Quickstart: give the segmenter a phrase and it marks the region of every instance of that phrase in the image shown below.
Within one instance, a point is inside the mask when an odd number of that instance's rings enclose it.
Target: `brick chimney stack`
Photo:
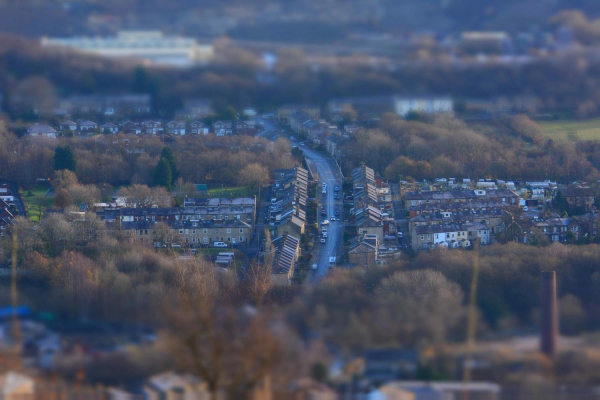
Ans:
[[[558,338],[558,311],[556,295],[556,275],[555,271],[542,271],[541,276],[541,322],[540,326],[541,330],[540,345],[540,351],[550,357],[554,357],[557,348]]]

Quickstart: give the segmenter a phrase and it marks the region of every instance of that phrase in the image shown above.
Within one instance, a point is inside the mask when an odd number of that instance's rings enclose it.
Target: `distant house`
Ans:
[[[348,252],[349,262],[358,266],[366,268],[374,268],[376,265],[376,261],[378,257],[378,252],[377,247],[371,244],[366,242],[362,242]]]
[[[365,350],[365,368],[364,377],[372,381],[379,382],[387,382],[399,379],[410,379],[415,377],[419,363],[419,354],[417,350],[411,349],[384,348]]]
[[[235,130],[237,134],[251,135],[255,135],[257,131],[255,122],[253,121],[239,121],[235,123]]]
[[[593,193],[591,188],[587,187],[571,187],[560,190],[562,197],[566,200],[570,207],[574,208],[578,208],[586,212],[588,212],[592,210],[594,203],[594,198]]]
[[[204,135],[208,134],[208,128],[205,124],[200,121],[195,121],[190,124],[190,130],[191,134],[204,134]]]
[[[27,136],[35,137],[39,137],[56,138],[56,130],[48,125],[39,124],[35,124],[27,128]]]
[[[415,112],[431,114],[438,113],[453,113],[453,101],[451,97],[444,96],[436,97],[423,97],[417,96],[413,97],[405,96],[398,96],[394,98],[395,111],[399,116],[406,117],[411,112]]]
[[[143,129],[142,128],[142,133],[146,134],[150,134],[154,135],[158,134],[162,134],[163,132],[162,124],[160,122],[150,120],[152,121],[145,121],[142,123]]]
[[[212,128],[213,126],[213,132],[214,132],[216,136],[221,136],[232,135],[233,131],[233,123],[230,121],[218,121],[214,123],[213,122]]]
[[[138,135],[142,133],[142,128],[139,124],[129,121],[125,122],[121,124],[121,129],[123,133],[128,134],[133,134]]]
[[[167,133],[173,135],[182,135],[182,136],[186,134],[186,126],[185,121],[172,121],[168,123],[167,124]]]
[[[73,121],[67,120],[60,123],[59,129],[64,132],[65,131],[69,131],[73,132],[77,130],[77,123]]]
[[[103,133],[107,133],[114,134],[118,133],[119,129],[117,125],[111,123],[102,124],[100,128]]]
[[[79,127],[80,131],[88,131],[97,129],[98,126],[97,123],[87,120],[89,121],[85,121],[79,124]]]

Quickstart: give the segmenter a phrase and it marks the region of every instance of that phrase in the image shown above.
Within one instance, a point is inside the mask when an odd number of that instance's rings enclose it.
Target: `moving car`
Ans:
[[[326,238],[322,238],[319,240],[321,241],[319,242],[323,244],[326,243]]]
[[[321,225],[328,225],[329,224],[329,220],[326,220],[322,221]]]
[[[341,213],[340,212],[339,210],[335,210],[334,215],[337,216]]]
[[[336,186],[334,189],[335,192],[339,192],[339,187]]]
[[[328,233],[325,231],[323,233],[322,231],[322,236],[323,238],[327,238]]]
[[[336,220],[335,217],[332,216],[330,219],[331,221],[335,221]]]

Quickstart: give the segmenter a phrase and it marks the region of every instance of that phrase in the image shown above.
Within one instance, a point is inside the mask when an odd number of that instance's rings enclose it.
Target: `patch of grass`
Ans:
[[[547,137],[557,142],[564,142],[582,140],[600,140],[600,118],[594,118],[596,119],[580,120],[566,120],[544,121],[537,121],[537,123]]]
[[[248,189],[242,186],[238,186],[236,187],[223,187],[225,188],[218,187],[209,189],[209,193],[211,197],[236,197],[249,196]]]
[[[29,214],[29,219],[33,221],[40,221],[40,208],[36,201],[41,200],[41,208],[42,214],[46,208],[53,205],[53,198],[45,197],[45,194],[49,187],[43,186],[35,186],[27,189],[23,189],[24,201],[27,206]]]

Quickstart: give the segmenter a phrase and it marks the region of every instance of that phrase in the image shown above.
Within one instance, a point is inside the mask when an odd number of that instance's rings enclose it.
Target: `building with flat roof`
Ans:
[[[166,36],[160,31],[121,31],[114,37],[85,37],[51,38],[45,37],[41,39],[41,45],[46,46],[62,47],[83,53],[106,57],[137,60],[154,65],[182,67],[208,63],[213,57],[213,44],[199,44],[195,39],[176,36]]]

